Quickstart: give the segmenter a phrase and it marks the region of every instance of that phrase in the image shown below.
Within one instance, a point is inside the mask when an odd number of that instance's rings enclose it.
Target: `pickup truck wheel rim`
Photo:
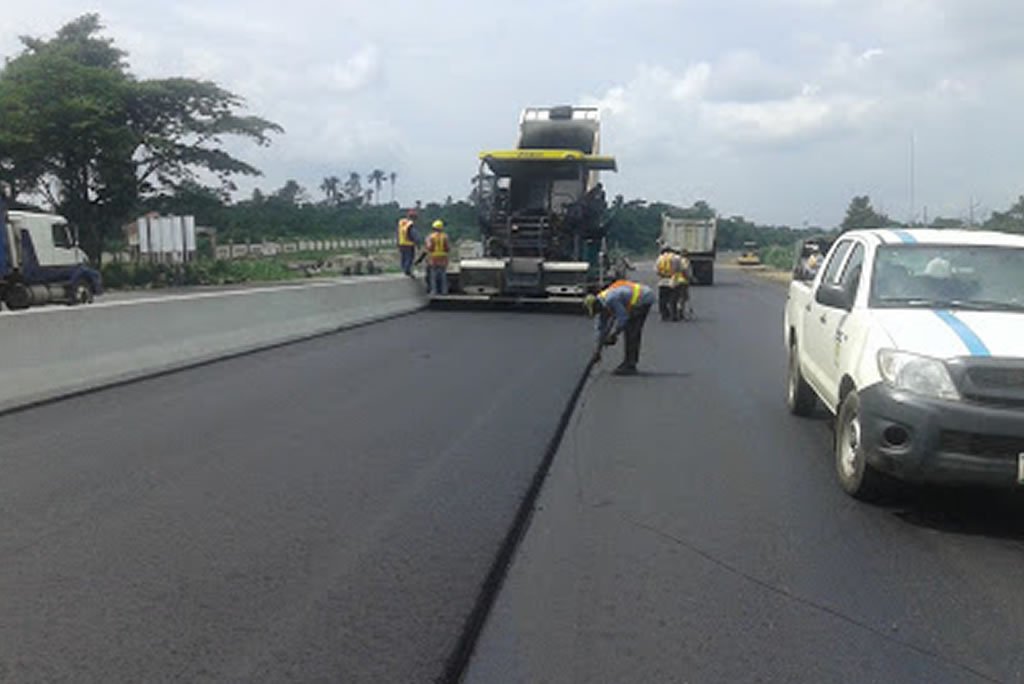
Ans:
[[[842,435],[840,444],[841,454],[841,463],[845,477],[852,478],[856,474],[858,454],[860,442],[860,427],[858,415],[852,414],[848,420]]]

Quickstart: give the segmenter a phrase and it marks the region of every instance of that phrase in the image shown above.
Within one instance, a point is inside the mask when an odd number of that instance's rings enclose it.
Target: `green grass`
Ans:
[[[789,246],[772,245],[762,249],[761,256],[762,263],[773,269],[784,271],[790,271],[793,267],[793,248]]]

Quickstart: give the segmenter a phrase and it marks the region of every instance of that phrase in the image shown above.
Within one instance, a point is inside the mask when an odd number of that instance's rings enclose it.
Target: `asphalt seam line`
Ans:
[[[536,509],[536,503],[571,420],[595,362],[590,359],[578,381],[560,417],[554,433],[548,444],[544,455],[518,508],[512,524],[498,551],[470,612],[454,649],[447,659],[443,672],[435,681],[439,684],[459,684],[465,675],[482,632],[500,593],[520,545],[529,527]]]

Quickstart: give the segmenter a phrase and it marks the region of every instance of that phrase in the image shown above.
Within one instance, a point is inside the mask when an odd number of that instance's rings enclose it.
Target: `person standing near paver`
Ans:
[[[407,213],[406,217],[399,219],[397,229],[397,243],[399,251],[401,268],[404,274],[411,277],[416,246],[418,239],[415,230],[415,222],[417,217],[417,213],[415,209],[409,209]]]
[[[450,250],[448,237],[444,231],[444,223],[440,218],[432,223],[432,231],[424,243],[424,252],[428,261],[428,294],[443,295],[448,295],[447,270]]]

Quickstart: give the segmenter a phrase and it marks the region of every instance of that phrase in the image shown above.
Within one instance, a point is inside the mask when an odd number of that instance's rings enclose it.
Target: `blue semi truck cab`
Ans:
[[[95,295],[102,293],[102,280],[99,272],[90,266],[86,254],[79,246],[77,232],[59,215],[13,210],[8,211],[0,202],[0,302],[12,311],[50,303],[83,304],[92,302]]]

